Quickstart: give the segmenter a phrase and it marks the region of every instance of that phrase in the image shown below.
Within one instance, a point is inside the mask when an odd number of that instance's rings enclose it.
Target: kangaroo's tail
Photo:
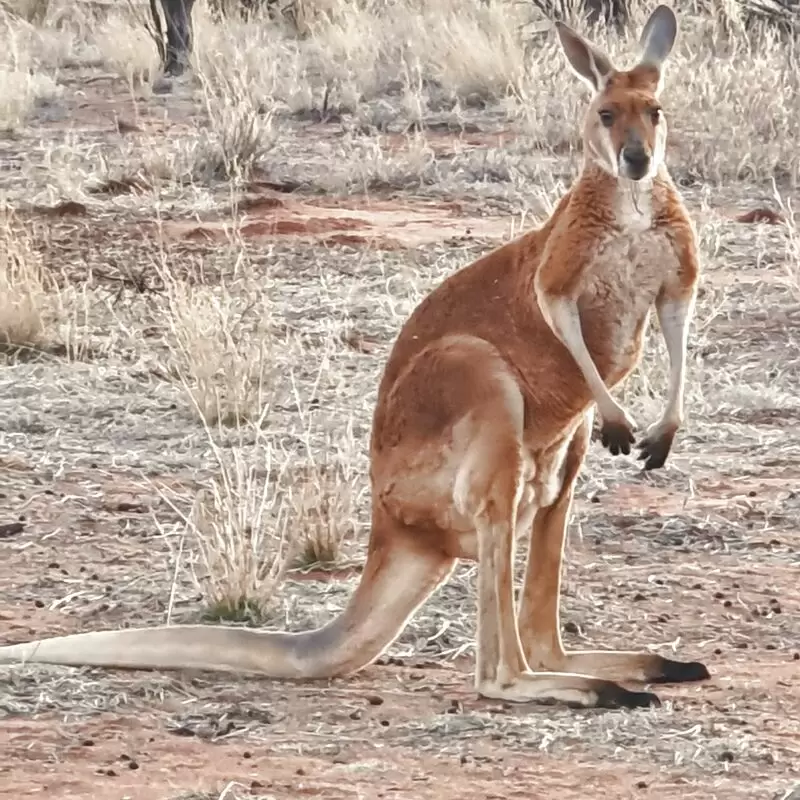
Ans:
[[[280,679],[308,679],[333,677],[356,671],[377,659],[401,632],[415,611],[449,575],[455,561],[434,551],[415,549],[408,540],[373,535],[360,583],[342,614],[322,628],[302,633],[258,631],[220,626],[186,625],[81,633],[0,647],[0,664],[26,662],[142,669],[200,669],[257,673]]]

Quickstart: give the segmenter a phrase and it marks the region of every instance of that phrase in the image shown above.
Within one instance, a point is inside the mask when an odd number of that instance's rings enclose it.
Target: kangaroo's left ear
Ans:
[[[640,64],[655,67],[660,71],[663,65],[673,48],[677,35],[678,25],[676,17],[671,8],[662,4],[655,8],[645,24],[641,33],[640,42],[642,53]]]

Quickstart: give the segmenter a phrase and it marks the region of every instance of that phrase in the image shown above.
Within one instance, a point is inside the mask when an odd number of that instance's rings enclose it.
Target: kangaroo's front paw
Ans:
[[[650,427],[643,438],[635,445],[639,451],[638,460],[644,461],[643,468],[647,470],[657,469],[664,465],[669,454],[677,430],[677,426],[666,426],[658,424]]]
[[[608,449],[613,456],[622,453],[626,455],[631,452],[631,446],[635,440],[633,430],[635,426],[633,422],[623,411],[617,418],[603,419],[600,434],[602,445]]]

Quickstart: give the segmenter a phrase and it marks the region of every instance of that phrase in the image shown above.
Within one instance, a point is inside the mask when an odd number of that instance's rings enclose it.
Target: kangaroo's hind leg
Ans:
[[[699,662],[681,662],[648,652],[591,650],[567,652],[562,645],[559,616],[561,571],[567,524],[573,498],[575,482],[589,444],[592,417],[587,416],[570,442],[563,471],[563,483],[556,501],[535,513],[530,535],[529,550],[518,618],[519,629],[526,661],[531,669],[545,669],[568,672],[587,672],[610,679],[660,683],[702,680],[710,677],[707,668]]]
[[[561,702],[579,706],[646,706],[658,701],[647,692],[632,692],[608,680],[589,675],[529,671],[517,627],[513,588],[513,556],[518,506],[524,488],[522,441],[525,409],[523,397],[515,377],[497,350],[485,340],[463,335],[440,340],[419,353],[408,369],[396,380],[373,427],[373,474],[376,500],[395,519],[414,532],[418,546],[438,547],[446,557],[478,559],[478,612],[475,681],[477,692],[486,697],[511,701]]]
[[[455,427],[458,440],[455,449],[460,455],[453,485],[452,505],[457,518],[471,520],[476,538],[478,563],[478,612],[475,678],[477,692],[483,696],[510,701],[560,702],[580,706],[650,706],[658,701],[651,693],[630,691],[610,681],[587,674],[564,674],[551,671],[533,672],[528,668],[519,634],[515,610],[513,580],[513,560],[518,506],[525,487],[523,471],[523,451],[524,399],[514,376],[498,353],[482,342],[471,347],[467,341],[462,341],[460,350],[450,351],[450,372],[459,371],[458,384],[464,396],[474,397],[474,402]]]

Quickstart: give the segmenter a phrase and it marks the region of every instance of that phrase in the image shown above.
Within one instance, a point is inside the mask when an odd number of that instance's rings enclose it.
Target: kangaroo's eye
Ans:
[[[599,110],[599,116],[602,123],[606,128],[610,128],[613,124],[614,120],[613,112],[607,109]]]
[[[661,109],[657,108],[650,109],[650,116],[652,124],[656,125],[660,122],[661,118]]]

